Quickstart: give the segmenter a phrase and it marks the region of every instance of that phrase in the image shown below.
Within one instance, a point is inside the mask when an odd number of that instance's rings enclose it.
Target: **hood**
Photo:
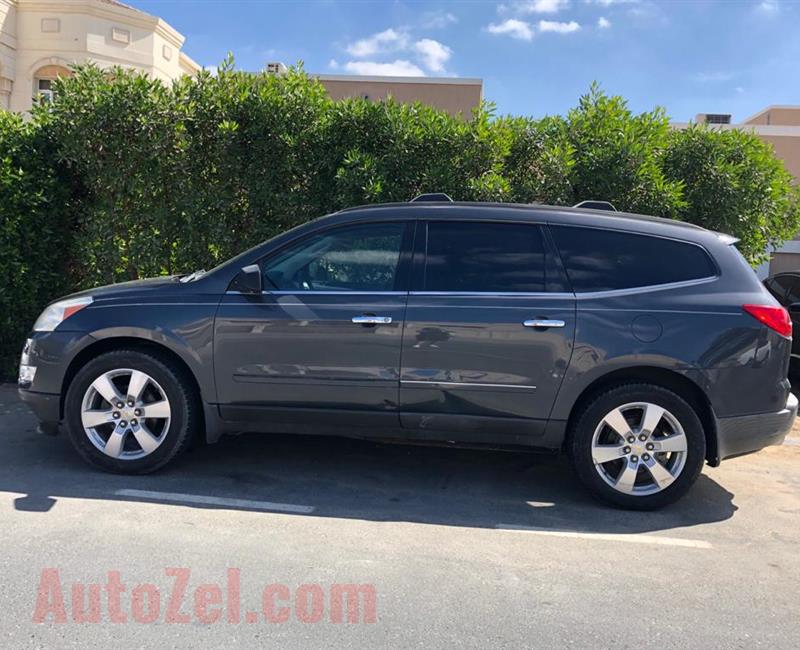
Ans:
[[[86,296],[90,296],[95,299],[100,299],[134,295],[149,292],[155,290],[168,288],[178,290],[186,285],[178,281],[180,276],[172,275],[130,281],[101,286],[76,292],[63,298],[72,298]]]

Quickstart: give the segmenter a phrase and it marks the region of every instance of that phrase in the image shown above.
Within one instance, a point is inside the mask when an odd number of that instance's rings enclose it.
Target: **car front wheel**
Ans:
[[[80,455],[92,465],[111,472],[141,474],[160,469],[186,448],[197,422],[197,406],[187,378],[176,365],[151,353],[134,350],[118,350],[99,355],[80,370],[71,383],[65,401],[65,419],[70,440]]]
[[[659,508],[675,501],[685,494],[698,477],[705,457],[705,438],[702,425],[695,411],[682,397],[663,387],[646,384],[626,384],[610,389],[595,397],[579,415],[570,433],[569,449],[575,470],[583,484],[596,496],[607,502],[620,507],[642,510]]]

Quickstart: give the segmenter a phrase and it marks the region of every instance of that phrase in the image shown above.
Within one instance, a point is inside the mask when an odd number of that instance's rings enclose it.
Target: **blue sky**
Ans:
[[[277,60],[289,64],[302,60],[309,72],[482,77],[485,98],[496,103],[498,112],[539,116],[566,112],[596,79],[607,92],[624,95],[636,111],[663,105],[673,120],[686,121],[699,112],[730,112],[736,122],[771,104],[800,104],[800,2],[793,0],[533,0],[494,2],[479,0],[445,2],[402,0],[319,0],[297,1],[127,0],[136,7],[164,18],[188,38],[184,50],[202,65],[215,65],[231,50],[240,69],[258,70],[268,61]]]

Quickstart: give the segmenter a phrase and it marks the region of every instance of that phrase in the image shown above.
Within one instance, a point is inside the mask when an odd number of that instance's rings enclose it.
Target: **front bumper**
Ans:
[[[42,433],[53,434],[57,432],[60,419],[60,395],[32,391],[21,388],[18,391],[20,398],[33,412],[40,422],[39,428]]]
[[[722,460],[758,451],[768,446],[781,444],[792,427],[798,411],[798,399],[793,393],[789,393],[785,408],[777,412],[717,419],[718,460]]]
[[[92,340],[85,333],[68,331],[64,332],[56,330],[52,332],[33,332],[27,340],[21,356],[21,364],[35,370],[29,381],[23,381],[22,375],[18,383],[20,399],[29,406],[40,422],[39,430],[46,433],[55,433],[61,418],[61,392],[69,363],[80,350]]]

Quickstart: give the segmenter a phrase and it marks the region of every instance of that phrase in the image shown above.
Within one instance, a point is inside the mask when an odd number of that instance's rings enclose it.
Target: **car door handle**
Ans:
[[[388,324],[392,323],[392,317],[386,316],[363,315],[351,317],[354,324],[369,325]]]
[[[537,328],[561,328],[565,327],[565,321],[561,320],[541,319],[531,319],[523,322],[524,327]]]

